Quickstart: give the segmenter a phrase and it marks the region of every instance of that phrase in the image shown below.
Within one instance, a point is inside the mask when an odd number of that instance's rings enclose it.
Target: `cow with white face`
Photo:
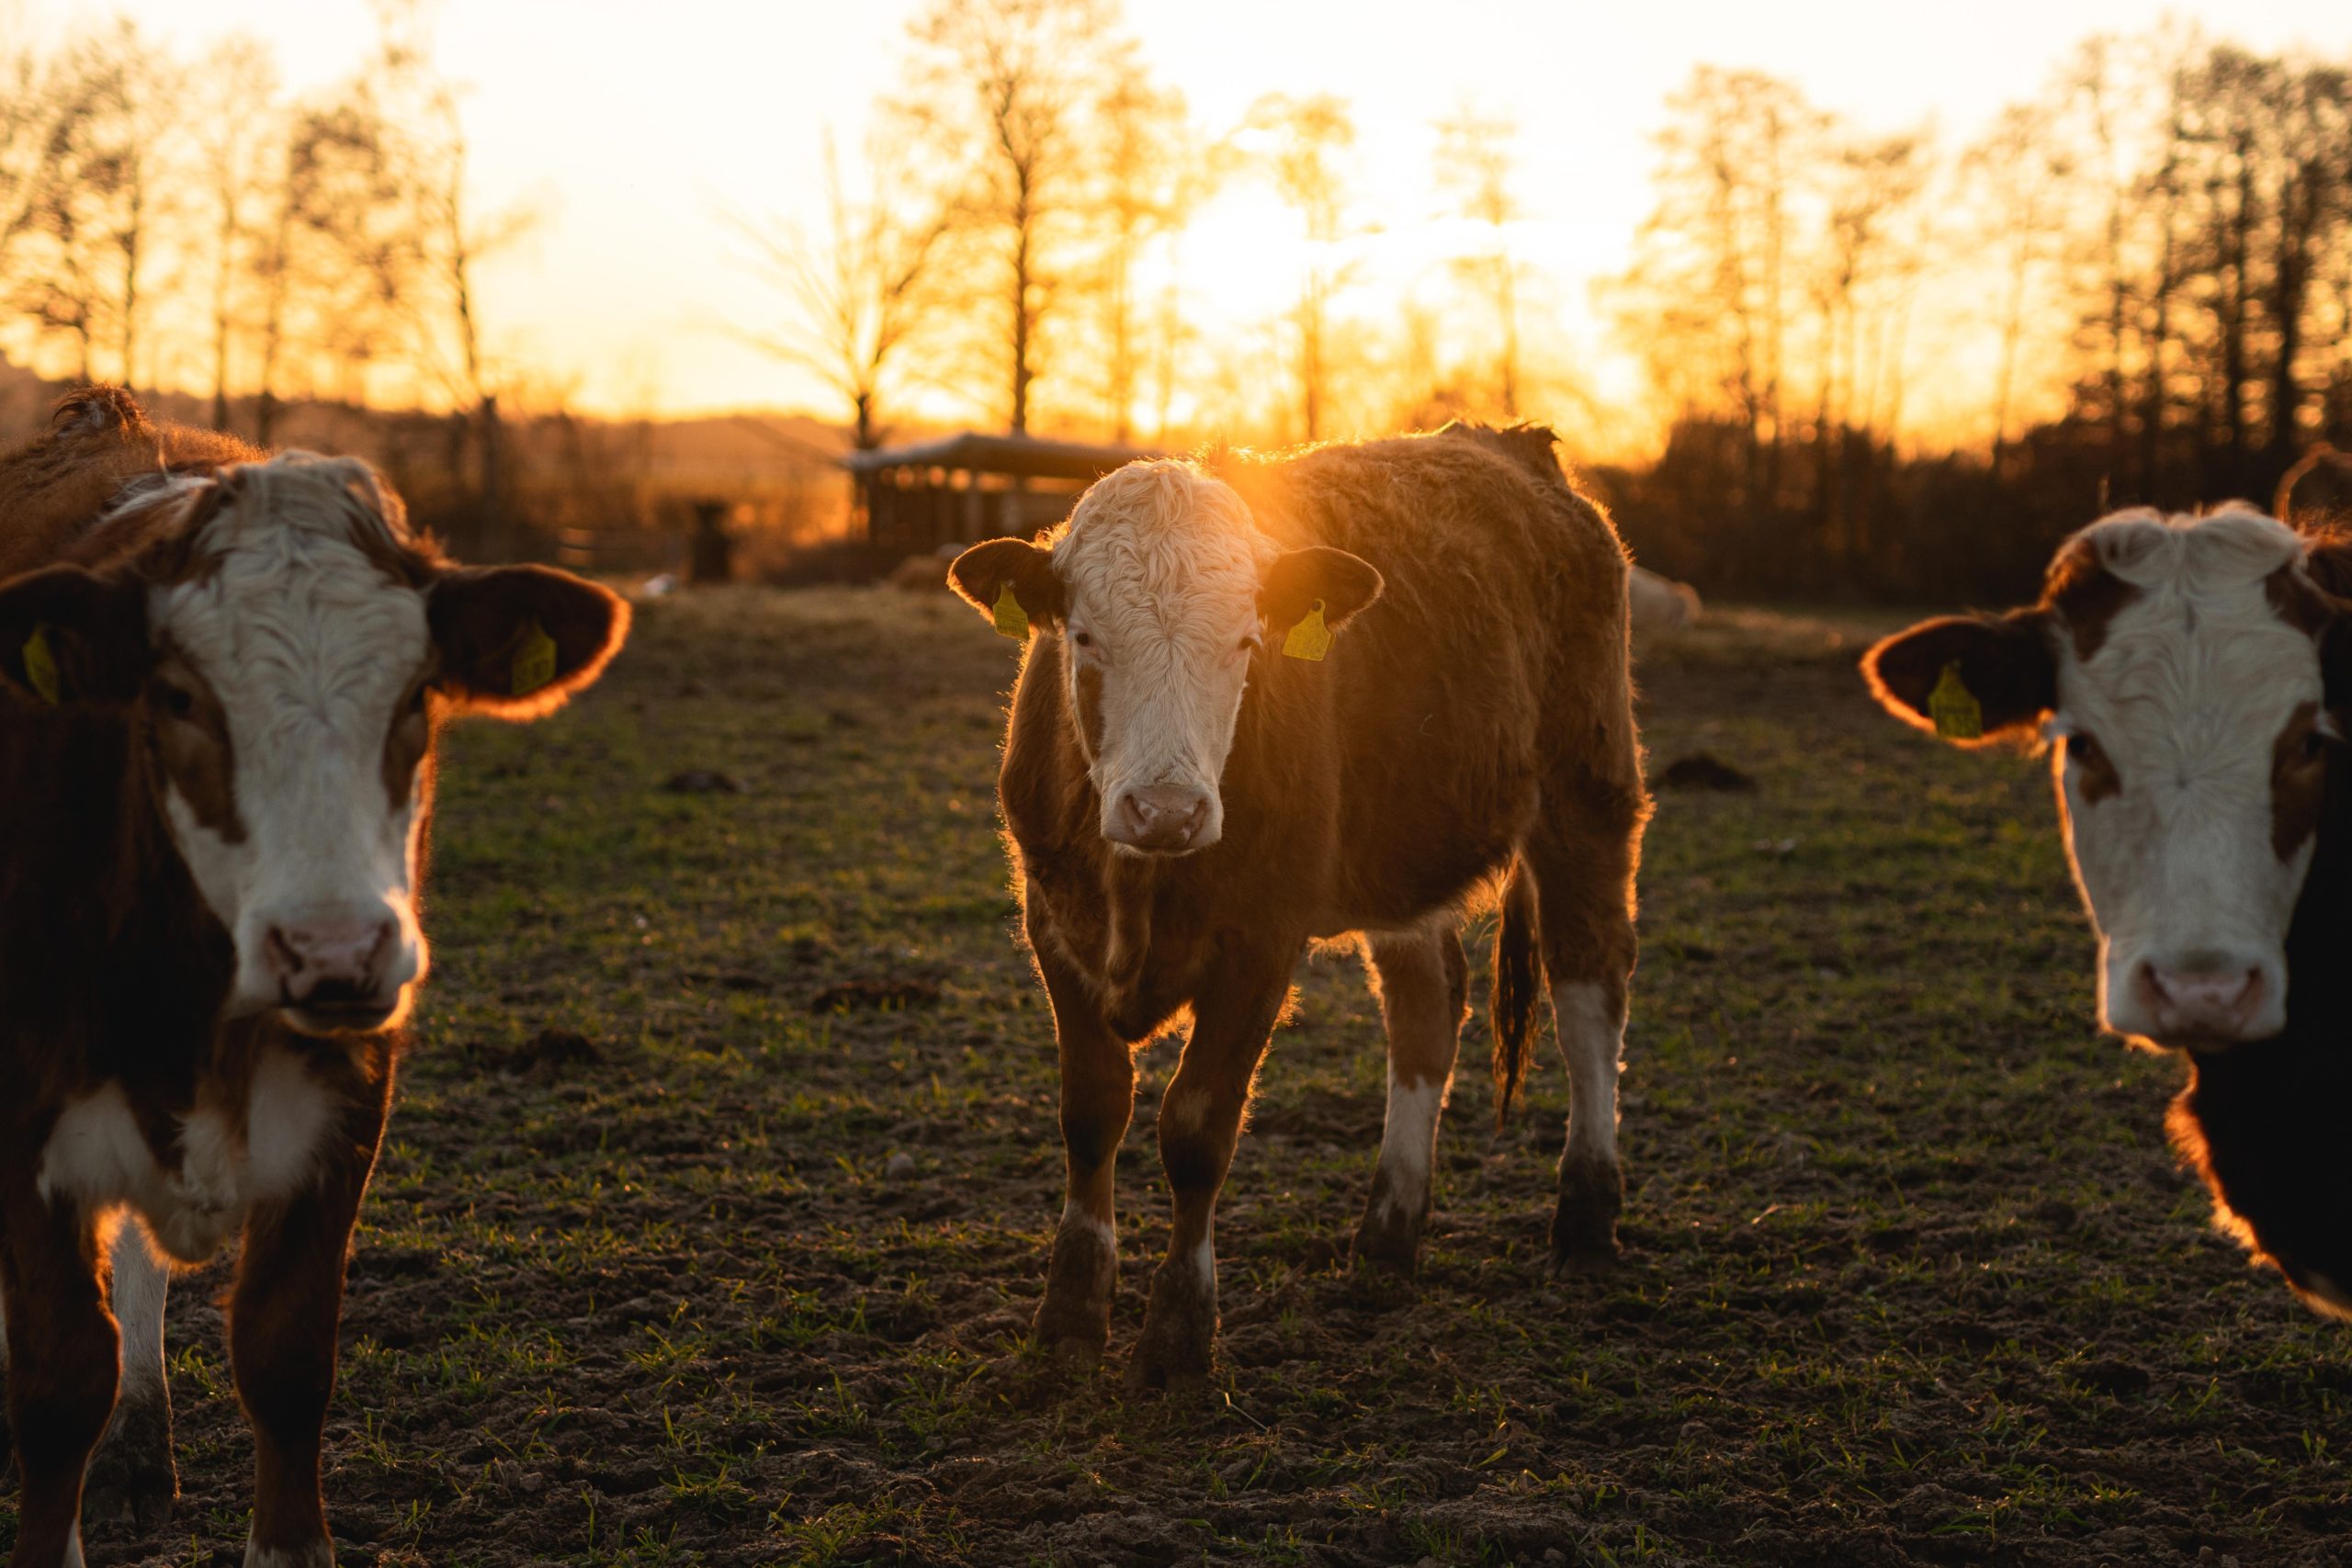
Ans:
[[[67,400],[49,434],[0,460],[0,1305],[5,1305],[10,1416],[23,1492],[15,1563],[77,1563],[85,1474],[102,1505],[154,1523],[174,1488],[160,1352],[164,1266],[199,1263],[243,1235],[229,1316],[233,1372],[261,1453],[249,1564],[332,1563],[318,1475],[345,1250],[390,1104],[396,1034],[427,964],[416,908],[432,795],[435,726],[459,712],[524,719],[548,712],[594,680],[626,635],[627,607],[602,588],[544,568],[463,570],[409,532],[398,498],[359,460],[251,453],[220,437],[153,423],[122,394],[97,390]]]
[[[1128,1375],[1140,1387],[1198,1382],[1210,1371],[1216,1319],[1214,1217],[1262,1053],[1310,941],[1349,941],[1366,954],[1389,1039],[1387,1123],[1354,1254],[1364,1265],[1412,1269],[1431,1204],[1434,1143],[1468,1003],[1463,907],[1499,886],[1494,1069],[1501,1105],[1518,1087],[1546,976],[1573,1089],[1550,1252],[1555,1269],[1590,1268],[1612,1257],[1622,1188],[1615,1146],[1618,1065],[1633,955],[1632,880],[1645,809],[1627,671],[1626,560],[1607,519],[1566,481],[1547,430],[1456,427],[1429,436],[1319,448],[1282,458],[1133,463],[1096,482],[1051,541],[996,540],[968,549],[952,568],[956,588],[1026,648],[999,783],[1028,939],[1055,1013],[1069,1186],[1034,1338],[1057,1359],[1086,1364],[1104,1350],[1116,1268],[1114,1166],[1134,1105],[1136,1048],[1178,1020],[1191,1027],[1157,1124],[1175,1221]]]
[[[2326,1268],[2306,1235],[2313,1204],[2352,1222],[2352,1186],[2323,1171],[2286,1179],[2278,1164],[2282,1116],[2320,1091],[2347,1014],[2336,979],[2340,953],[2304,963],[2344,890],[2328,860],[2331,777],[2341,771],[2343,683],[2335,671],[2345,558],[2335,541],[2310,538],[2239,503],[2197,517],[2122,512],[2083,529],[2058,552],[2040,604],[2005,615],[1930,620],[1881,642],[1863,660],[1873,693],[1894,715],[1968,746],[2051,737],[2060,816],[2076,880],[2098,936],[2099,1021],[2118,1034],[2188,1054],[2194,1074],[2173,1115],[2174,1136],[2211,1184],[2224,1220],[2317,1303],[2332,1304],[2352,1224],[2325,1244]]]

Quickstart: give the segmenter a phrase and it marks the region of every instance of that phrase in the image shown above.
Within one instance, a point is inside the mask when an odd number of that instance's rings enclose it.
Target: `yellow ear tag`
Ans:
[[[22,649],[22,660],[28,682],[35,693],[51,705],[59,705],[62,694],[58,669],[45,624],[38,624]]]
[[[1287,634],[1282,650],[1285,656],[1313,661],[1320,661],[1325,659],[1333,642],[1333,637],[1325,621],[1325,601],[1317,599],[1309,613],[1294,626]]]
[[[529,624],[524,638],[514,657],[511,672],[512,695],[518,698],[527,696],[550,684],[555,679],[558,657],[557,644],[535,619]]]
[[[1977,739],[1983,737],[1983,716],[1981,705],[1962,682],[1957,661],[1947,662],[1928,699],[1928,706],[1938,735],[1948,739]]]
[[[1026,640],[1031,629],[1031,622],[1018,600],[1012,583],[1008,581],[1001,588],[992,608],[993,626],[999,634],[1017,640]]]

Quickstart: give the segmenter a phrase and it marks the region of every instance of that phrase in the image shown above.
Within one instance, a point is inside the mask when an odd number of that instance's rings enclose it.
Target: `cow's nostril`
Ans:
[[[1178,787],[1151,786],[1125,793],[1118,797],[1112,837],[1144,849],[1180,850],[1189,847],[1205,825],[1210,811],[1210,800],[1200,792]]]
[[[272,927],[267,931],[264,946],[264,953],[266,969],[273,978],[282,981],[290,979],[300,972],[303,963],[302,956],[281,928]]]

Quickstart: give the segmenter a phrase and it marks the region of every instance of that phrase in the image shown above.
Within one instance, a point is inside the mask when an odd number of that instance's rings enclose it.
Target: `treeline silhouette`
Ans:
[[[1643,559],[1723,592],[1996,601],[2030,593],[2055,540],[2109,507],[2146,503],[2175,510],[2236,496],[2268,503],[2280,477],[2316,442],[2352,447],[2352,74],[2342,62],[2265,56],[2169,28],[2134,39],[2096,38],[2075,50],[2042,96],[2007,108],[1988,134],[1953,157],[1939,157],[1926,133],[1865,137],[1808,106],[1790,85],[1751,73],[1702,71],[1674,101],[1639,265],[1616,287],[1618,326],[1675,397],[1677,415],[1656,464],[1601,476]],[[1973,352],[1992,356],[1987,428],[1939,452],[1904,428],[1905,386]]]
[[[1608,498],[1642,561],[1720,596],[1996,600],[2029,592],[2055,539],[2110,506],[2261,499],[2314,443],[2352,444],[2352,72],[2344,62],[2261,54],[2177,27],[2076,45],[2040,93],[1962,143],[1918,128],[1857,127],[1767,73],[1701,66],[1669,99],[1632,265],[1591,291],[1605,329],[1645,372],[1638,405],[1604,403],[1567,321],[1573,283],[1530,264],[1522,236],[1549,212],[1525,196],[1517,125],[1469,102],[1431,128],[1427,166],[1366,168],[1351,105],[1329,95],[1266,95],[1227,127],[1202,125],[1174,85],[1155,79],[1113,0],[925,0],[860,143],[802,149],[779,177],[824,189],[815,223],[734,210],[749,260],[777,286],[773,313],[734,329],[831,389],[826,417],[859,447],[955,422],[1181,449],[1209,440],[1269,445],[1429,427],[1452,417],[1548,420]],[[525,549],[534,531],[630,527],[688,481],[642,426],[571,419],[562,385],[492,352],[477,276],[532,214],[480,210],[456,89],[436,73],[415,5],[387,0],[381,39],[339,85],[288,95],[263,42],[239,38],[184,59],[123,24],[85,28],[53,50],[0,43],[0,348],[49,372],[194,392],[213,423],[265,443],[299,434],[288,408],[336,410],[335,440],[388,460],[422,516],[480,555]],[[1287,302],[1238,326],[1193,242],[1203,211],[1236,189],[1289,214],[1289,243],[1267,248]],[[1451,246],[1398,292],[1367,287],[1380,225],[1401,209],[1420,212]],[[820,473],[825,442],[775,436],[775,467]],[[831,515],[797,479],[791,528]],[[1656,431],[1654,457],[1604,462]]]
[[[551,493],[545,473],[527,482],[513,462],[503,400],[528,388],[544,412],[560,412],[560,394],[491,355],[477,285],[481,265],[531,227],[528,209],[478,210],[458,91],[433,65],[424,8],[413,0],[385,0],[376,43],[339,84],[302,95],[285,90],[269,44],[232,34],[193,57],[175,52],[124,19],[80,28],[51,49],[0,32],[0,345],[57,378],[198,392],[209,423],[266,446],[288,439],[291,409],[391,465],[420,517],[481,554],[509,553],[521,513],[593,496],[592,486]],[[615,456],[600,449],[583,467],[604,470]]]
[[[1654,461],[1590,468],[1644,561],[1721,594],[1943,600],[2029,592],[2055,539],[2111,506],[2261,499],[2312,443],[2352,445],[2352,95],[2343,62],[2261,55],[2174,26],[2076,45],[2036,98],[2009,107],[1973,141],[1947,148],[1930,130],[1858,129],[1769,74],[1701,66],[1667,105],[1650,212],[1628,270],[1594,291],[1617,341],[1641,361],[1665,440]],[[1475,241],[1430,288],[1370,318],[1347,243],[1361,230],[1351,107],[1334,98],[1270,96],[1221,135],[1193,123],[1180,95],[1149,82],[1107,0],[934,0],[913,26],[901,87],[882,100],[859,184],[833,162],[830,231],[757,226],[789,308],[769,347],[828,375],[862,446],[879,441],[915,387],[954,385],[1006,424],[1128,438],[1292,440],[1426,425],[1453,415],[1550,418],[1575,453],[1608,425],[1544,300],[1546,285],[1512,250],[1521,218],[1513,124],[1465,109],[1437,130],[1430,187]],[[1293,209],[1306,245],[1293,305],[1238,341],[1209,341],[1182,265],[1185,221],[1227,183],[1258,179]]]

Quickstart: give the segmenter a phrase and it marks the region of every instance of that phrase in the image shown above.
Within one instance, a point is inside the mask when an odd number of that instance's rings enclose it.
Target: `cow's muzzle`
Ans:
[[[1123,791],[1105,818],[1104,836],[1113,842],[1145,853],[1170,855],[1191,852],[1213,843],[1218,836],[1212,823],[1212,802],[1206,792],[1182,785],[1156,785]]]
[[[406,987],[415,966],[406,960],[400,922],[388,913],[372,911],[362,916],[332,915],[290,919],[269,925],[261,953],[265,975],[276,989],[278,1007],[296,1028],[312,1033],[364,1033],[387,1026],[402,1009]]]
[[[2132,965],[2121,1006],[2111,1006],[2113,1026],[2165,1046],[2197,1050],[2216,1050],[2276,1035],[2285,1025],[2283,966],[2256,954],[2213,948],[2144,956]]]

